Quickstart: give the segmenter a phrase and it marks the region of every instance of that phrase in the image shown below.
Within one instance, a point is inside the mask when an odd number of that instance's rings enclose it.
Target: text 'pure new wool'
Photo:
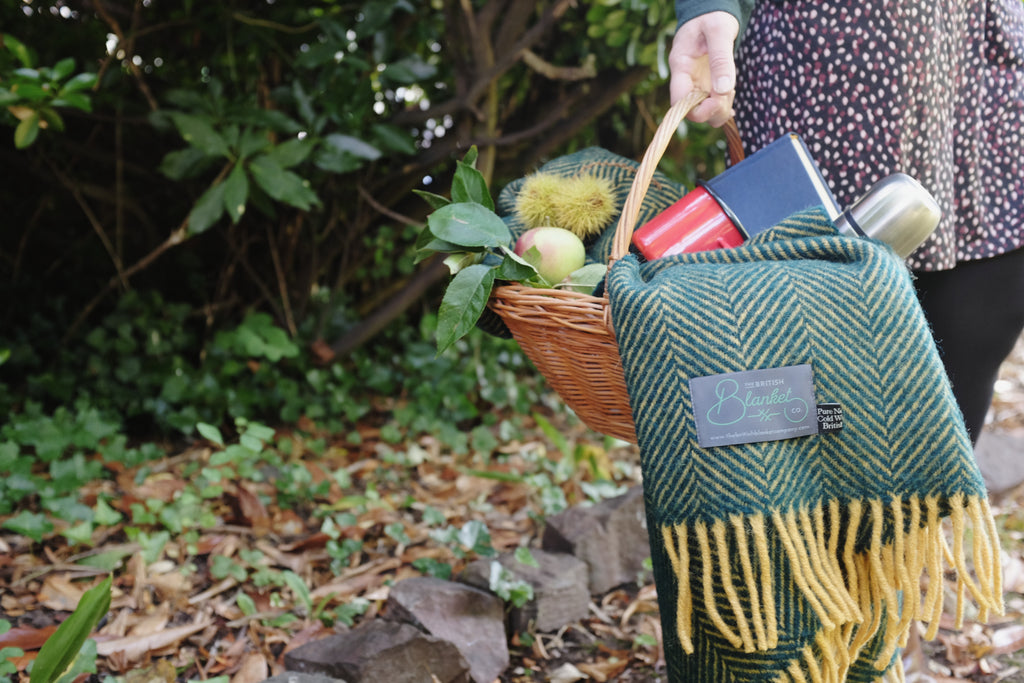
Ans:
[[[649,530],[671,682],[902,680],[899,651],[916,619],[927,623],[934,638],[943,606],[943,571],[956,570],[959,621],[966,593],[978,604],[983,618],[1002,609],[998,538],[972,448],[905,266],[886,246],[871,240],[839,236],[822,211],[806,211],[738,247],[669,257],[642,264],[630,255],[614,263],[608,278],[609,302],[640,446]]]

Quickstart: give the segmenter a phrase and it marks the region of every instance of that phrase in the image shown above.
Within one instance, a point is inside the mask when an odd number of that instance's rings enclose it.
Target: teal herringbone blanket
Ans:
[[[886,246],[871,240],[839,236],[821,211],[800,214],[738,248],[681,255],[641,264],[631,255],[613,264],[608,280],[609,301],[640,445],[648,521],[670,678],[673,682],[900,680],[898,649],[916,618],[929,622],[933,638],[942,612],[942,575],[947,565],[956,572],[960,599],[969,592],[984,613],[1002,609],[998,542],[984,487],[961,418],[904,265]],[[963,547],[966,527],[974,546]],[[948,516],[951,542],[942,530]]]

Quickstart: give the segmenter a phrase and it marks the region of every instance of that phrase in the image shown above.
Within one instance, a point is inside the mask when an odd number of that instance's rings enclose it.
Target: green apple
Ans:
[[[586,251],[582,240],[571,231],[557,227],[537,227],[524,232],[517,241],[514,248],[515,253],[534,266],[543,279],[552,284],[557,284],[584,265],[586,257]]]

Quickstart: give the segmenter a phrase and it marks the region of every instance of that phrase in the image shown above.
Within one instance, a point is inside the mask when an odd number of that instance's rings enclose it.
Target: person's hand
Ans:
[[[733,51],[739,28],[738,20],[728,12],[717,11],[698,16],[682,25],[675,35],[669,57],[671,102],[675,103],[696,89],[708,92],[710,96],[689,113],[687,118],[696,122],[707,122],[716,127],[722,126],[733,114],[732,110],[736,76]]]

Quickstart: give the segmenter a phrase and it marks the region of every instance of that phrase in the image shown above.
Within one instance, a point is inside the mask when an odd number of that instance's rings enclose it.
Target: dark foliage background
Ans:
[[[27,1],[0,5],[0,161],[5,169],[0,199],[4,214],[0,237],[0,349],[5,407],[20,411],[28,399],[52,408],[82,399],[140,421],[140,426],[185,429],[198,417],[217,422],[231,413],[275,411],[282,400],[276,378],[259,379],[251,361],[269,362],[308,392],[310,369],[338,364],[351,374],[355,351],[371,340],[382,359],[402,355],[408,347],[408,330],[429,329],[446,269],[437,259],[415,266],[411,248],[430,207],[411,192],[418,187],[445,195],[454,163],[474,144],[481,150],[478,167],[496,190],[554,156],[593,144],[639,158],[666,104],[665,57],[674,22],[670,6],[644,0],[472,0],[436,0],[163,2],[155,0]],[[664,166],[682,180],[711,175],[722,157],[717,132],[700,129],[671,149]],[[201,386],[229,382],[270,392],[261,398],[204,397]],[[217,334],[242,334],[234,347]]]

